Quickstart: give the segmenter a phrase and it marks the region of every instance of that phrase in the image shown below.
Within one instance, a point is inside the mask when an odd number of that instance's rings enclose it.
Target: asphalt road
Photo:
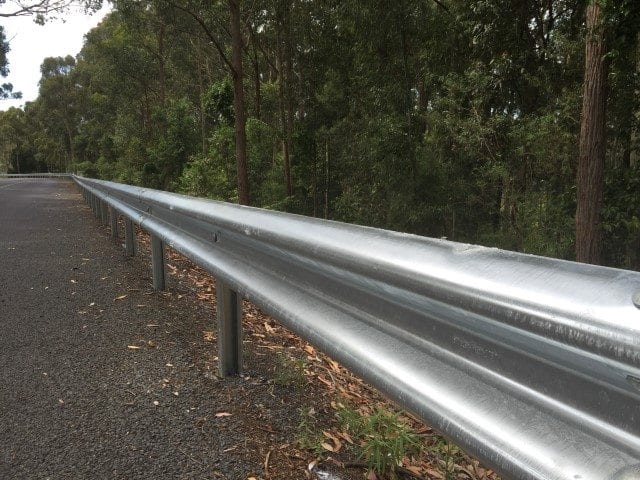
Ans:
[[[194,364],[194,348],[201,348],[202,329],[213,330],[212,308],[182,301],[178,284],[166,295],[151,291],[150,268],[141,258],[127,259],[121,249],[109,241],[106,227],[99,227],[75,186],[66,180],[28,179],[0,179],[0,479],[135,479],[248,478],[255,469],[242,449],[257,450],[245,442],[238,449],[241,433],[225,430],[224,422],[233,422],[235,418],[216,417],[216,412],[228,409],[243,380],[222,384]]]

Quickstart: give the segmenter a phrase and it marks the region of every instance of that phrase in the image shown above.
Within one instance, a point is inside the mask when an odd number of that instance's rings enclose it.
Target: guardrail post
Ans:
[[[125,236],[126,256],[134,256],[136,248],[135,237],[135,233],[134,226],[132,220],[126,218],[124,219],[125,231]]]
[[[155,235],[151,235],[152,270],[153,272],[153,287],[157,290],[166,290],[165,269],[164,246],[161,239]]]
[[[94,211],[96,218],[99,219],[101,218],[101,201],[98,197],[94,195],[94,207],[95,205]]]
[[[110,207],[110,223],[112,240],[117,243],[119,239],[118,224],[118,213],[117,211],[114,207]]]
[[[102,209],[101,214],[101,220],[103,225],[108,225],[109,223],[109,207],[106,201],[102,201],[101,204]]]
[[[219,372],[222,377],[239,374],[242,368],[242,299],[235,291],[218,279],[216,282],[217,302],[218,344]]]

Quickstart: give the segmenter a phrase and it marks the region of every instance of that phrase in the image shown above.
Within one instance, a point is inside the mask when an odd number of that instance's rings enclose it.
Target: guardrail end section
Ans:
[[[242,367],[242,300],[239,294],[221,281],[216,280],[217,304],[218,342],[219,372],[222,377],[240,374]]]
[[[161,239],[155,235],[151,235],[152,270],[153,274],[153,287],[157,290],[166,290],[166,285],[165,259],[164,252],[164,245]]]

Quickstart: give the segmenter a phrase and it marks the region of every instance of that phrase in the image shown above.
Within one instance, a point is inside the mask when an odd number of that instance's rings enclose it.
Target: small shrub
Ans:
[[[343,407],[338,411],[337,415],[342,427],[347,430],[361,442],[358,448],[359,457],[366,463],[368,468],[381,475],[388,475],[392,478],[396,478],[397,467],[400,466],[403,458],[419,453],[421,449],[421,442],[419,437],[410,427],[400,420],[399,415],[378,407],[371,415],[364,415],[350,407]]]
[[[455,445],[440,437],[434,444],[429,447],[429,450],[434,453],[440,465],[444,480],[453,480],[456,478],[455,467],[457,462],[460,458],[461,454],[461,450]]]
[[[317,456],[321,456],[325,451],[322,445],[324,438],[317,425],[317,420],[315,416],[315,410],[311,407],[298,408],[299,422],[297,432],[297,442],[300,448],[313,452]]]
[[[300,388],[307,384],[307,380],[305,374],[305,369],[306,365],[304,360],[291,357],[285,353],[279,352],[277,355],[277,365],[275,374],[274,383],[279,386],[286,387]]]

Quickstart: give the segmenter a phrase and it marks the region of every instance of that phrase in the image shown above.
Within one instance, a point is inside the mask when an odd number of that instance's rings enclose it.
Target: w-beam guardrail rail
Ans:
[[[0,173],[0,178],[67,178],[71,177],[71,174],[65,173],[39,173],[17,174],[12,174]]]
[[[98,217],[107,225],[110,215],[113,237],[118,239],[117,216],[124,216],[127,254],[135,254],[134,222],[152,234],[153,283],[158,290],[165,287],[164,244],[182,253],[217,277],[220,369],[225,376],[241,370],[241,296],[248,299],[460,445],[505,477],[514,479],[613,480],[640,479],[640,273],[528,255],[234,205],[109,182],[73,177]]]

